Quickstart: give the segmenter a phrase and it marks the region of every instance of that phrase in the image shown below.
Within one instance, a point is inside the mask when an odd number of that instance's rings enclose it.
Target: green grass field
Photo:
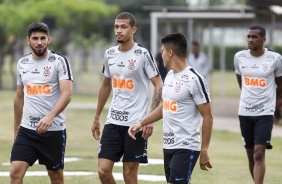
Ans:
[[[207,172],[199,169],[198,163],[195,168],[192,180],[194,184],[248,184],[252,182],[248,169],[247,164],[246,154],[241,142],[241,134],[215,130],[214,129],[210,147],[210,156],[213,169]],[[78,157],[83,159],[80,161],[65,163],[65,171],[86,171],[97,172],[97,153],[99,143],[93,139],[91,132],[92,121],[95,111],[90,109],[67,109],[67,128],[68,136],[67,140],[66,157]],[[8,91],[0,91],[0,115],[1,119],[0,128],[0,171],[9,171],[9,167],[1,164],[9,161],[10,150],[13,142],[13,100],[14,92]],[[281,184],[282,152],[282,138],[273,138],[272,143],[275,149],[267,151],[266,158],[267,169],[265,179],[265,184]],[[162,158],[162,122],[155,123],[154,134],[150,139],[148,148],[149,158]],[[96,184],[100,183],[97,175],[91,175],[89,176],[65,176],[65,184]],[[163,165],[152,165],[144,166],[140,165],[139,174],[164,175]],[[26,176],[24,180],[24,184],[46,184],[50,183],[48,176]],[[96,102],[97,97],[93,95],[74,95],[73,99],[71,103],[87,103]],[[31,171],[45,171],[45,166],[35,165],[28,170]],[[9,183],[9,177],[5,176],[0,176],[0,183],[6,184]],[[165,182],[149,182],[140,180],[139,184],[147,184],[149,183],[160,184]],[[122,172],[122,167],[115,167],[113,172]],[[102,123],[105,120],[106,110],[101,119]],[[119,184],[123,184],[123,181],[118,181]]]

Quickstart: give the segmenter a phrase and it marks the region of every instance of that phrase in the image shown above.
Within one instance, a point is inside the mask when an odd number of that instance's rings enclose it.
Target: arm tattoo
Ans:
[[[159,106],[162,96],[162,87],[160,88],[158,89],[160,90],[156,89],[154,91],[152,101],[150,112],[157,108]]]

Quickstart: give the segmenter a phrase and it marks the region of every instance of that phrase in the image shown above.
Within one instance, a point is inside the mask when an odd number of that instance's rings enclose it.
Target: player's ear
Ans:
[[[137,31],[137,27],[135,25],[132,29],[132,34],[133,34]]]
[[[169,57],[172,57],[173,55],[174,54],[172,49],[169,49],[169,53],[168,51],[169,55]]]
[[[48,44],[52,43],[51,42],[51,36],[48,36]]]
[[[30,44],[29,37],[27,35],[26,40],[26,42],[29,46]]]

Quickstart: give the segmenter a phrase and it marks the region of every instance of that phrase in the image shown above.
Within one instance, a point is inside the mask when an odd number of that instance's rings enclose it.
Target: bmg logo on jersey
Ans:
[[[130,90],[134,90],[135,86],[133,79],[129,78],[128,79],[124,78],[113,78],[113,88],[120,89]]]
[[[173,112],[177,112],[178,108],[178,106],[176,102],[177,101],[171,100],[163,100],[163,110],[167,110]]]
[[[245,77],[244,80],[246,86],[251,87],[266,87],[267,83],[266,84],[266,79],[264,78],[257,78],[249,77]]]
[[[27,85],[26,88],[27,95],[47,95],[51,94],[51,88],[49,84],[37,84],[33,85]]]

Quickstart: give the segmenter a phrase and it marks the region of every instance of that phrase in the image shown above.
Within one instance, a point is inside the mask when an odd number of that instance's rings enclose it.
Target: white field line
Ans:
[[[138,176],[138,180],[147,181],[166,181],[165,176],[159,175],[149,175],[139,174]],[[77,171],[64,171],[64,175],[67,176],[82,176],[93,175],[97,175],[97,172]],[[26,176],[47,176],[47,171],[27,171],[25,175]],[[163,164],[163,160],[161,159],[148,159],[149,164],[140,164],[140,166],[146,166],[152,164],[152,165],[157,164]],[[69,158],[65,158],[65,162],[70,162],[82,160],[82,158],[74,157],[67,157]],[[121,173],[113,173],[115,179],[118,180],[123,180],[123,174]],[[0,172],[0,177],[3,176],[9,177],[9,172],[7,171],[3,172]],[[122,162],[117,162],[119,163],[115,163],[115,166],[120,167],[122,166]],[[4,166],[10,166],[10,163],[8,162],[6,162],[1,164]],[[38,164],[38,162],[35,163]]]

